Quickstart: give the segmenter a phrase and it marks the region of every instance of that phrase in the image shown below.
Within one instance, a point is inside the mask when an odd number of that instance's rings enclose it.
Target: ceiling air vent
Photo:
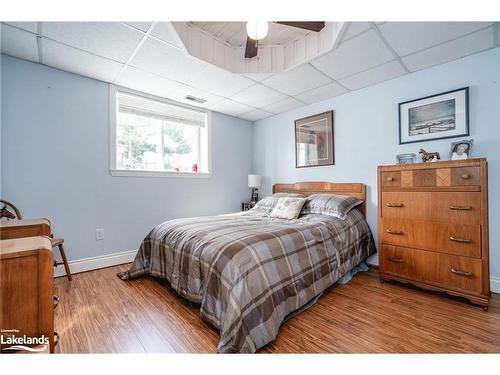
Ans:
[[[206,102],[206,100],[204,99],[198,98],[191,95],[188,95],[183,98],[200,104],[202,104]]]

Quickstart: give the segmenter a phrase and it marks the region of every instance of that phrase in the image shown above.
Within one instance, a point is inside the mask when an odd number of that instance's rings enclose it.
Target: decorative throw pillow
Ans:
[[[270,217],[285,219],[296,219],[299,215],[303,206],[306,201],[306,198],[294,197],[281,197],[278,201],[275,208],[273,210],[270,215]]]
[[[268,213],[269,213],[275,208],[277,203],[278,203],[279,198],[270,196],[262,199],[256,203],[252,210],[262,210]]]
[[[362,201],[350,196],[331,194],[315,194],[308,197],[301,214],[320,214],[337,217],[344,220],[351,209],[363,203]]]

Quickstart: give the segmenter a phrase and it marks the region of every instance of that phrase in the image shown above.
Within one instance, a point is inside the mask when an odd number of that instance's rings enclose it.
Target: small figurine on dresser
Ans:
[[[428,152],[423,149],[421,149],[420,148],[419,153],[422,159],[422,162],[437,162],[439,159],[440,161],[440,156],[439,152]]]

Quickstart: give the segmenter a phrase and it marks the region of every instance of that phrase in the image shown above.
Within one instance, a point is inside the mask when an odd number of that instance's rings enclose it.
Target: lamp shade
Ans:
[[[248,175],[248,187],[255,188],[259,188],[261,185],[261,177],[260,175],[256,175],[250,174],[252,175]]]

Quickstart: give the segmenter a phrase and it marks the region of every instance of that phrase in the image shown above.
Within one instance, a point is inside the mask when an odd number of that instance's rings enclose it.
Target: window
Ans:
[[[111,115],[111,175],[119,176],[207,176],[209,172],[209,112],[175,103],[163,99],[121,88],[112,87],[110,91]]]

